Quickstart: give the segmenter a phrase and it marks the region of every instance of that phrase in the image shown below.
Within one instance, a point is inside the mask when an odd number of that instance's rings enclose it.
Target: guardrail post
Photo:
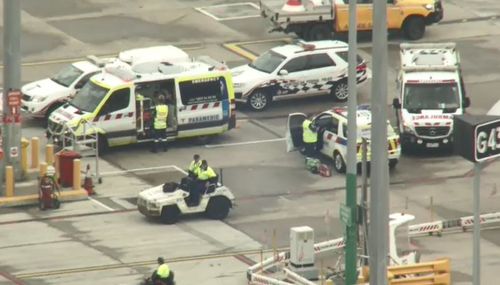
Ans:
[[[81,160],[79,159],[74,159],[73,162],[73,190],[80,190],[81,188],[81,165]]]
[[[39,166],[39,138],[37,137],[32,137],[31,142],[31,168],[34,169],[38,168]]]
[[[5,189],[6,197],[13,197],[14,195],[14,171],[13,166],[6,166],[5,169]]]
[[[47,144],[46,147],[46,159],[47,165],[53,165],[54,161],[54,145],[52,144]]]

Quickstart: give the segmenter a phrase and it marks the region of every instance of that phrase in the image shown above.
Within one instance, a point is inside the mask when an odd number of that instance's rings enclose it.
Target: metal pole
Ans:
[[[368,193],[367,189],[368,185],[367,160],[368,143],[366,138],[362,138],[362,195],[361,199],[363,228],[363,246],[364,250],[363,254],[366,256],[369,256],[368,243],[368,206],[367,199]],[[367,258],[363,258],[363,263],[366,267],[369,263]]]
[[[4,28],[3,41],[3,58],[4,62],[3,77],[3,115],[4,123],[7,116],[12,116],[8,103],[8,94],[10,90],[20,89],[20,80],[21,44],[20,46],[21,29],[20,1],[3,0],[3,24]],[[3,142],[4,158],[2,162],[1,173],[3,179],[3,173],[4,165],[12,165],[14,169],[15,178],[20,179],[22,174],[22,170],[20,166],[21,132],[21,123],[4,124],[3,133]],[[13,150],[17,147],[17,154],[11,158],[11,150]]]
[[[357,56],[357,34],[356,1],[349,1],[349,27],[348,42],[349,46],[348,55],[348,113],[347,117],[348,121],[347,132],[348,136],[347,157],[346,186],[346,205],[350,210],[351,218],[352,223],[346,226],[345,265],[346,284],[357,284],[357,246],[358,242],[357,203],[357,125],[357,82],[356,78]]]
[[[473,187],[474,195],[473,193],[474,214],[473,237],[473,285],[480,285],[480,238],[480,183],[481,163],[477,162],[474,165],[474,178]]]
[[[381,285],[387,284],[388,243],[389,243],[388,231],[389,217],[389,197],[387,145],[387,42],[387,12],[386,8],[387,4],[387,0],[374,0],[373,27],[373,63],[372,96],[371,102],[372,114],[371,146],[370,205],[370,226],[369,230],[370,238],[369,242],[370,254],[369,260],[370,270],[370,284]]]

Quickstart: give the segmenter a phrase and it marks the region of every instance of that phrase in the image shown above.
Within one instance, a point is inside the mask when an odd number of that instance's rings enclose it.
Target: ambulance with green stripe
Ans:
[[[319,114],[313,117],[311,123],[318,133],[318,142],[317,147],[318,151],[324,155],[333,159],[333,166],[337,172],[342,173],[346,172],[347,150],[347,107],[335,107]],[[362,161],[362,139],[365,138],[370,144],[372,115],[368,105],[360,105],[357,109],[357,162],[359,165]],[[302,113],[291,113],[288,118],[287,131],[286,135],[288,152],[303,145],[302,136],[302,122],[308,117]],[[387,123],[388,162],[391,169],[397,165],[401,155],[401,149],[399,136],[394,130],[388,120]],[[367,158],[368,162],[371,158],[370,145],[368,145]]]
[[[160,94],[170,99],[168,103],[169,110],[167,134],[169,140],[191,137],[209,136],[221,134],[235,127],[235,101],[231,74],[225,65],[208,58],[200,58],[195,61],[172,65],[168,64],[147,62],[137,64],[133,66],[117,63],[107,66],[102,72],[92,77],[82,88],[73,99],[59,108],[50,115],[48,124],[47,135],[54,143],[62,145],[62,140],[72,133],[76,141],[92,134],[98,134],[98,143],[101,150],[109,147],[151,141],[153,137],[154,109]]]

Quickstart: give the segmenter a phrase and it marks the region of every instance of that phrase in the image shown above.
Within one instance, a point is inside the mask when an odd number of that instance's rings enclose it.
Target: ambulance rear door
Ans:
[[[177,111],[178,137],[184,137],[201,136],[219,134],[225,132],[228,128],[231,110],[226,77],[221,74],[208,75],[176,79],[176,92],[178,112]]]

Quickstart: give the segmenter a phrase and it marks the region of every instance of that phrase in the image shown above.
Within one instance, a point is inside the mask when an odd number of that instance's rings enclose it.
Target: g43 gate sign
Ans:
[[[463,115],[454,117],[454,136],[455,152],[472,162],[479,162],[488,159],[500,156],[500,117],[496,116],[482,116]]]

